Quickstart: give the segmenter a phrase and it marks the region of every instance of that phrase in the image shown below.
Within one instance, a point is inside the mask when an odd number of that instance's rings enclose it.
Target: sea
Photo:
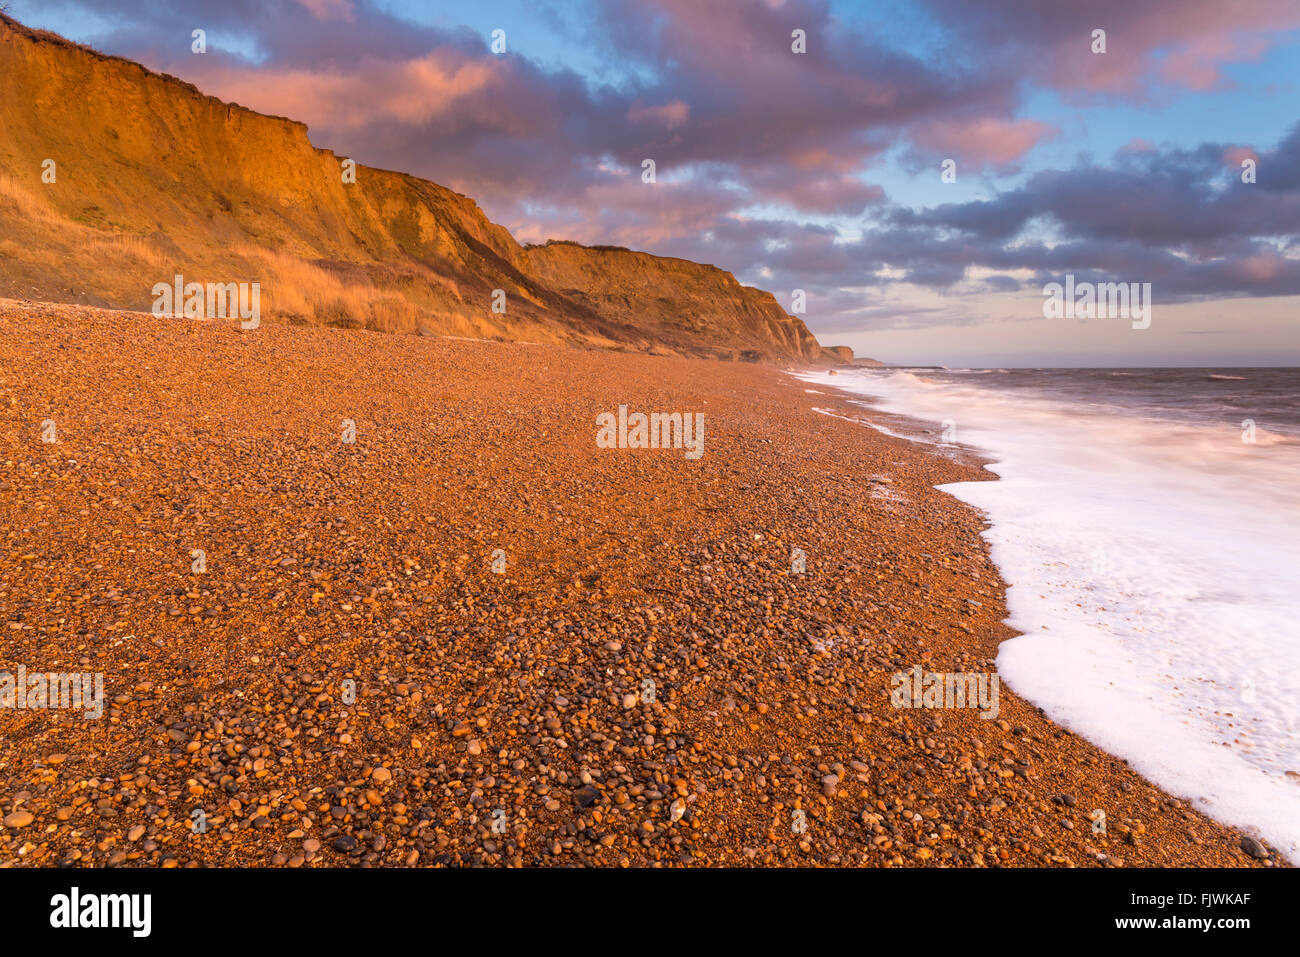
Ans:
[[[801,377],[858,396],[864,422],[944,450],[973,449],[985,455],[1000,481],[957,483],[940,488],[984,512],[992,525],[984,535],[1008,588],[1009,624],[1022,634],[1001,644],[997,666],[1004,682],[1060,723],[1114,754],[1172,794],[1190,799],[1207,814],[1270,842],[1300,864],[1300,368],[1162,369],[933,369],[889,367]]]

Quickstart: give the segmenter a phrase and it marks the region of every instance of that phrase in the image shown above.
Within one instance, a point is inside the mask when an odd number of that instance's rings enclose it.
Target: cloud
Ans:
[[[1279,33],[1300,27],[1300,6],[1292,0],[1253,0],[1249,3],[1232,3],[1221,0],[1178,0],[1174,3],[1103,0],[1041,2],[1037,0],[922,0],[937,20],[964,36],[963,49],[974,49],[971,55],[988,63],[1004,63],[1044,84],[1080,98],[1098,95],[1140,100],[1148,98],[1152,80],[1189,90],[1207,90],[1228,82],[1222,67],[1257,58],[1279,40]],[[1092,53],[1092,34],[1097,28],[1106,31],[1106,53]]]
[[[298,3],[319,20],[339,19],[350,23],[354,20],[355,12],[353,5],[349,0],[297,0]]]
[[[317,70],[267,68],[253,72],[216,59],[209,69],[197,71],[207,88],[220,89],[222,98],[245,104],[268,100],[263,90],[273,85],[275,111],[317,128],[326,125],[337,134],[354,134],[388,122],[411,126],[458,126],[461,115],[476,110],[511,84],[502,80],[502,66],[460,56],[454,51],[436,50],[424,57],[393,62],[374,59],[361,61],[344,70],[336,68]],[[527,125],[511,126],[498,127],[512,134],[528,135]],[[380,99],[372,95],[375,88],[393,91]],[[490,126],[497,115],[486,111],[481,116]],[[511,113],[501,119],[515,119],[519,114]]]
[[[936,156],[955,158],[959,166],[1008,168],[1014,164],[1039,143],[1056,135],[1059,131],[1050,124],[1030,119],[1013,120],[991,116],[968,118],[929,119],[915,125],[909,132],[915,146]]]
[[[679,99],[660,106],[645,106],[639,103],[634,103],[628,110],[627,117],[630,123],[654,123],[672,129],[683,125],[688,121],[690,114],[690,108],[688,104]]]

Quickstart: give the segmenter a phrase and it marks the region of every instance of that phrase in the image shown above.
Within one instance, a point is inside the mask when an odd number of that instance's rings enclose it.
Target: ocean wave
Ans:
[[[1300,567],[1300,440],[1268,428],[1247,429],[1240,411],[1219,403],[1196,371],[1170,386],[1188,411],[1184,420],[1162,417],[1124,387],[1099,392],[1103,376],[1045,372],[1033,387],[997,387],[969,378],[939,383],[908,372],[832,383],[873,398],[873,410],[955,424],[957,441],[987,450],[1001,481],[962,483],[942,487],[990,516],[985,538],[1008,587],[1009,623],[1023,634],[1000,645],[997,667],[1009,685],[1060,722],[1131,762],[1135,769],[1219,819],[1262,835],[1294,859],[1300,858],[1300,789],[1285,775],[1300,771],[1300,595],[1280,569]],[[1256,399],[1261,423],[1294,413],[1263,390]]]

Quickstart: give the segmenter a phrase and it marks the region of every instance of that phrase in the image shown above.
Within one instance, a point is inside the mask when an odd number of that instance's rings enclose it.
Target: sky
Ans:
[[[457,0],[9,0],[16,19],[181,77],[214,96],[307,123],[313,143],[368,165],[414,173],[465,193],[524,243],[558,239],[622,246],[714,264],[773,294],[789,312],[804,290],[804,320],[821,341],[893,363],[962,366],[1300,365],[1300,7],[1292,0]],[[1123,318],[1046,318],[1043,288],[1068,276],[1079,282],[1151,283],[1151,323],[1144,329]],[[206,53],[191,51],[195,29],[206,31]],[[655,182],[643,181],[644,160],[655,162]]]

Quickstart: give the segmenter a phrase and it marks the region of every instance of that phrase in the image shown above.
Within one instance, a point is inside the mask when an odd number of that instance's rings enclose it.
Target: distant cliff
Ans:
[[[357,166],[355,183],[344,183],[340,156],[312,147],[303,123],[264,115],[205,95],[190,84],[0,17],[0,295],[148,310],[153,285],[180,273],[189,281],[259,281],[269,321],[343,325],[394,331],[545,341],[747,360],[839,362],[841,358],[822,349],[800,319],[787,315],[772,295],[746,286],[721,269],[627,250],[562,243],[524,248],[465,196],[410,175]],[[492,311],[494,290],[504,290],[504,313]]]
[[[741,285],[732,274],[711,266],[609,246],[587,247],[575,243],[554,241],[525,249],[530,272],[546,284],[597,313],[640,330],[649,348],[686,352],[700,349],[723,358],[826,360],[822,348],[800,320],[785,313],[771,293]]]

